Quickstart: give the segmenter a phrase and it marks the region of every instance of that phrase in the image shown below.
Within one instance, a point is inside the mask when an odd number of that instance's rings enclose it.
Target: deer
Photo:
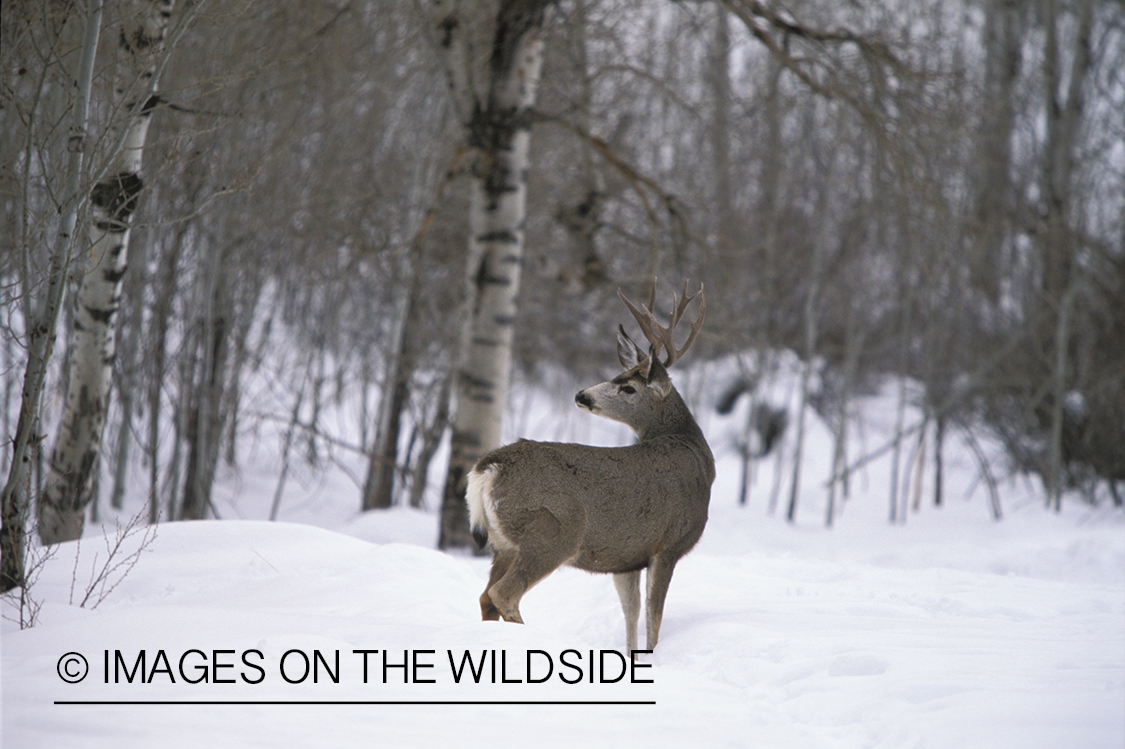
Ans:
[[[649,345],[647,353],[618,325],[617,354],[624,371],[609,381],[582,390],[575,395],[577,408],[628,425],[638,438],[634,445],[613,447],[522,440],[484,454],[469,473],[466,494],[473,534],[480,548],[490,547],[493,557],[487,586],[479,598],[482,620],[523,623],[518,604],[527,591],[564,564],[593,573],[612,573],[626,623],[626,655],[636,659],[641,570],[646,570],[646,647],[651,653],[658,641],[666,596],[676,563],[696,545],[705,527],[715,470],[713,455],[702,432],[666,371],[689,349],[701,329],[706,310],[703,288],[689,297],[687,283],[679,299],[673,291],[671,323],[665,328],[654,317],[656,282],[647,306],[637,307],[618,289],[618,296],[636,320]],[[677,348],[672,337],[689,304],[699,296],[698,311],[684,346]]]

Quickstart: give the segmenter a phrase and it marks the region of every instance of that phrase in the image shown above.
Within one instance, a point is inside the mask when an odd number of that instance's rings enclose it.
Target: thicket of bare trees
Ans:
[[[637,294],[652,277],[703,279],[712,311],[696,356],[790,348],[825,387],[810,397],[831,424],[846,422],[849,397],[886,373],[905,373],[921,383],[939,466],[942,434],[988,430],[1003,438],[1012,469],[1038,473],[1054,507],[1067,487],[1119,503],[1125,463],[1125,9],[1110,0],[831,3],[825,2],[586,0],[411,3],[216,0],[176,3],[158,81],[121,83],[140,74],[120,61],[131,4],[4,3],[0,132],[0,250],[5,588],[21,582],[17,538],[46,488],[84,318],[73,302],[98,243],[99,180],[132,170],[113,165],[131,121],[152,115],[143,149],[143,190],[111,206],[110,222],[128,218],[129,269],[120,280],[113,393],[81,503],[121,505],[129,465],[144,464],[150,520],[209,517],[212,487],[223,462],[239,465],[238,438],[268,419],[284,425],[279,500],[293,460],[324,466],[345,450],[368,457],[355,502],[363,508],[422,503],[431,461],[470,401],[488,402],[484,381],[507,374],[473,372],[471,346],[497,344],[471,322],[483,310],[510,332],[511,361],[534,378],[545,362],[589,374],[611,359],[615,289]],[[332,405],[350,404],[359,434],[344,433],[322,416]],[[245,399],[250,378],[271,383],[269,406]],[[523,185],[526,213],[506,203],[481,225],[490,201],[497,207]],[[526,173],[511,145],[530,133]],[[497,280],[505,257],[523,281]],[[496,307],[479,289],[510,292]],[[849,459],[839,428],[841,477]],[[541,44],[542,71],[527,69]]]

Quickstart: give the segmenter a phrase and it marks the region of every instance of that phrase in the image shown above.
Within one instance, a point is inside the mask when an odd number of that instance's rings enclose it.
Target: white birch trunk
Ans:
[[[39,534],[44,545],[80,538],[84,516],[98,462],[106,417],[115,348],[115,322],[127,260],[129,223],[143,185],[139,175],[147,131],[155,101],[152,84],[174,0],[135,0],[123,17],[114,95],[115,115],[109,141],[114,144],[123,128],[123,147],[90,193],[91,215],[89,264],[77,291],[71,340],[68,388],[59,434],[50,463],[49,475],[39,503]]]
[[[470,207],[469,259],[471,315],[459,377],[457,411],[453,427],[452,452],[443,502],[440,547],[471,546],[464,496],[466,475],[480,455],[500,445],[503,413],[507,405],[518,294],[523,257],[526,208],[526,174],[529,164],[531,110],[537,94],[544,44],[541,33],[546,0],[527,2],[504,0],[499,3],[437,2],[452,95],[469,144],[476,152]]]
[[[66,288],[66,280],[71,261],[77,217],[82,204],[81,185],[87,136],[87,120],[94,65],[99,40],[103,5],[99,2],[90,2],[87,6],[81,54],[74,85],[74,98],[68,148],[66,184],[60,211],[60,219],[41,312],[33,317],[28,313],[28,357],[8,479],[0,495],[0,593],[26,585],[24,564],[27,534],[26,524],[28,505],[25,473],[31,462],[32,445],[48,363],[54,347],[59,316]]]

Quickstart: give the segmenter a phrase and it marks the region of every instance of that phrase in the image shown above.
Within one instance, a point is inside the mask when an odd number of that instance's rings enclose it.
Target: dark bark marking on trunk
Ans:
[[[491,268],[492,262],[492,255],[489,253],[485,253],[482,258],[475,277],[475,285],[478,290],[482,290],[487,286],[491,285],[496,286],[507,286],[511,285],[511,280],[505,276],[494,273]]]
[[[511,151],[515,135],[522,131],[529,131],[533,122],[533,116],[529,111],[515,107],[490,107],[484,110],[478,102],[467,125],[469,145],[488,155],[483,161],[483,172],[478,174],[486,194],[490,199],[489,206],[491,210],[497,209],[499,196],[517,191],[519,186],[514,182],[509,160],[501,155]]]
[[[140,116],[149,116],[163,100],[157,95],[151,95],[146,101],[139,113]]]
[[[90,199],[93,205],[106,213],[110,221],[126,223],[137,207],[138,197],[143,187],[143,181],[135,172],[122,172],[97,183],[91,191]]]
[[[493,388],[493,383],[489,380],[476,377],[471,373],[463,370],[461,373],[462,382],[468,386],[474,388]]]
[[[448,49],[452,44],[454,35],[460,24],[457,18],[454,14],[450,14],[439,23],[439,27],[442,32],[442,37],[440,43],[443,48]]]
[[[494,80],[504,80],[511,69],[516,66],[522,40],[535,29],[542,26],[545,8],[555,0],[510,0],[501,7],[497,20],[497,28],[490,62]]]
[[[478,236],[477,240],[482,243],[502,243],[513,244],[517,243],[518,238],[514,232],[506,230],[498,231],[488,232]]]
[[[164,28],[163,24],[157,34],[149,35],[143,25],[134,28],[131,33],[127,33],[125,29],[122,29],[119,38],[119,43],[122,49],[133,54],[148,49],[157,44],[164,38]],[[170,17],[170,14],[166,15],[162,12],[163,17]]]
[[[95,322],[97,322],[108,325],[111,321],[113,316],[117,310],[117,306],[105,309],[100,309],[88,306],[85,306],[85,310]]]
[[[95,219],[94,224],[97,229],[108,233],[123,234],[129,229],[129,225],[123,222],[105,219]]]
[[[127,265],[124,264],[117,268],[106,269],[103,273],[103,278],[111,284],[117,284],[122,280],[127,270]]]

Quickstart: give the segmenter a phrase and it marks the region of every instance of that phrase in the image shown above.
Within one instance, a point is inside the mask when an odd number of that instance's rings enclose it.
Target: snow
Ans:
[[[1000,483],[1004,520],[991,521],[975,460],[968,447],[950,438],[946,506],[911,511],[904,525],[887,523],[891,452],[859,469],[834,529],[823,528],[825,481],[832,460],[831,430],[809,411],[797,523],[785,523],[787,461],[759,460],[748,505],[737,505],[740,465],[732,444],[746,418],[745,410],[721,418],[695,407],[720,462],[708,527],[699,546],[679,563],[669,592],[659,646],[630,672],[610,650],[624,646],[624,627],[611,579],[561,568],[522,601],[525,626],[479,621],[478,598],[487,576],[488,559],[435,551],[436,513],[402,508],[357,516],[358,490],[336,471],[292,477],[282,506],[285,522],[265,523],[278,474],[277,451],[265,440],[248,450],[242,473],[225,478],[219,497],[222,516],[253,519],[162,524],[147,542],[139,530],[127,536],[115,560],[140,552],[135,567],[118,569],[97,609],[78,607],[90,575],[107,557],[101,530],[90,528],[82,542],[60,545],[32,588],[42,607],[32,629],[4,620],[2,644],[2,746],[14,749],[80,744],[84,747],[458,746],[841,747],[1119,748],[1125,746],[1125,526],[1120,513],[1069,502],[1060,514],[1044,512],[1038,486],[1016,478]],[[626,437],[591,417],[553,409],[569,397],[526,394],[528,414],[518,420],[524,433],[608,444]],[[877,449],[893,425],[898,387],[893,383],[860,405],[856,442]],[[89,675],[73,685],[58,676],[77,667],[67,653],[85,655]],[[478,682],[461,663],[468,650],[476,668],[488,656]],[[781,509],[768,511],[774,479],[780,480]],[[709,390],[689,377],[680,386],[685,393]],[[142,651],[146,662],[127,682]]]

